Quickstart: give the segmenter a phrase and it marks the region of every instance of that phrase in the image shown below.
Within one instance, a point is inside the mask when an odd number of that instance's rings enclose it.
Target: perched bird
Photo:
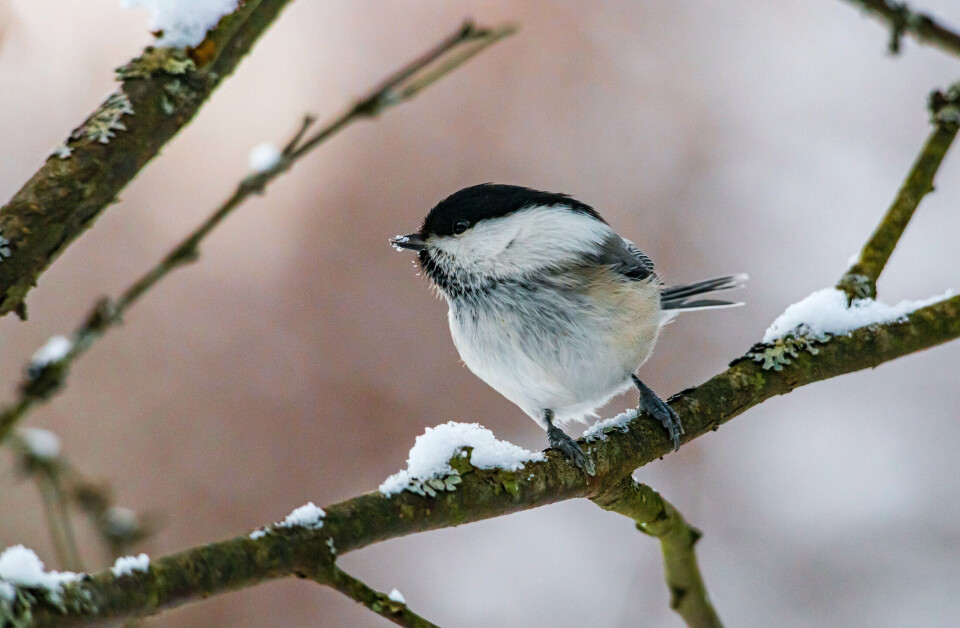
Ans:
[[[635,375],[651,353],[661,327],[681,311],[734,306],[741,304],[693,297],[739,286],[747,276],[734,275],[668,288],[662,285],[651,260],[629,241],[618,235],[593,208],[568,196],[509,185],[483,184],[462,189],[440,202],[429,212],[419,232],[391,239],[393,246],[418,252],[420,268],[448,301],[451,336],[462,359],[471,371],[533,418],[546,432],[550,444],[588,474],[595,474],[594,464],[557,424],[590,416],[612,397],[635,385],[639,392],[639,407],[661,421],[677,448],[683,430],[678,415]]]

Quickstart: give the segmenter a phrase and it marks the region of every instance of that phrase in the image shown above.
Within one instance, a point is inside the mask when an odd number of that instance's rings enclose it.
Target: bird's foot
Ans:
[[[551,447],[560,451],[578,467],[591,476],[596,474],[595,466],[592,460],[586,456],[576,441],[554,425],[550,424],[547,430],[547,436]]]
[[[684,431],[678,414],[653,391],[639,380],[636,376],[632,376],[633,381],[640,393],[638,409],[647,412],[659,421],[669,433],[674,445],[674,451],[678,450],[680,436]]]

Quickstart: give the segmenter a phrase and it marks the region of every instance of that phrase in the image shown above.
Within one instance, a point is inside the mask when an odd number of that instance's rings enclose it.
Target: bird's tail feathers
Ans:
[[[661,290],[661,306],[664,316],[664,324],[672,320],[679,311],[692,311],[733,307],[740,307],[744,303],[713,299],[691,299],[696,296],[716,292],[741,288],[748,278],[747,274],[735,274],[683,285],[669,287]]]

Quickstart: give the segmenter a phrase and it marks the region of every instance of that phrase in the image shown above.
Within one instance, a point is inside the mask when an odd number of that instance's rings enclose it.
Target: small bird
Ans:
[[[682,311],[735,306],[740,303],[692,297],[740,286],[747,275],[734,275],[673,287],[663,287],[651,260],[630,241],[616,234],[595,209],[564,194],[550,193],[517,186],[486,183],[462,189],[437,204],[427,215],[419,232],[392,238],[391,245],[418,253],[420,267],[450,305],[448,319],[453,341],[464,363],[477,376],[522,409],[546,431],[549,443],[590,476],[595,474],[595,464],[557,424],[584,419],[614,396],[635,385],[639,392],[639,407],[660,421],[678,449],[683,428],[677,413],[637,377],[636,372],[650,355],[661,327]]]

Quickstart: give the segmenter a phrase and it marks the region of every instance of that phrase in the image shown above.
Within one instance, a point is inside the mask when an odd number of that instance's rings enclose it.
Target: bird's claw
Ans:
[[[646,411],[659,421],[668,432],[674,445],[674,451],[679,450],[680,436],[684,431],[679,416],[672,408],[659,398],[655,398],[655,400],[645,403],[641,399],[640,409]]]
[[[680,436],[685,433],[678,414],[648,387],[640,382],[639,378],[633,377],[634,381],[640,392],[638,410],[645,411],[659,421],[668,432],[674,445],[674,451],[679,450]]]
[[[551,425],[548,430],[547,435],[551,447],[558,450],[588,475],[592,476],[596,475],[596,470],[593,461],[588,457],[584,453],[578,444],[569,436],[557,427]]]

